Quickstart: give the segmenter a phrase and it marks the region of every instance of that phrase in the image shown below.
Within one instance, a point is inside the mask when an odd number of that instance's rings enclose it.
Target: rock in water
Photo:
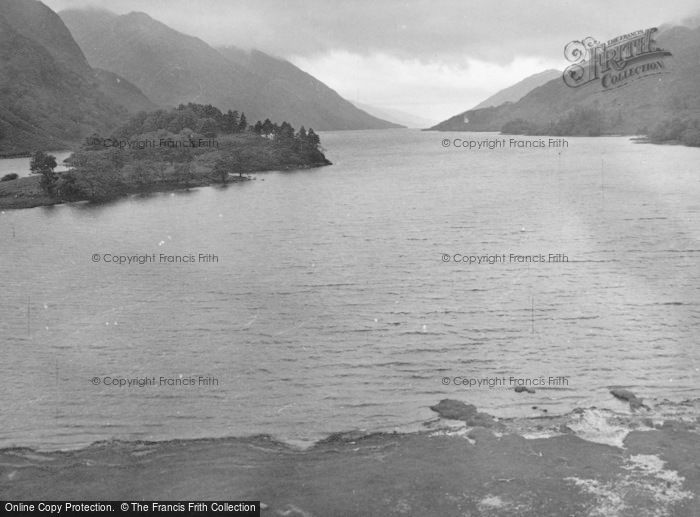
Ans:
[[[613,389],[609,391],[612,395],[620,400],[625,401],[629,403],[632,410],[635,410],[640,408],[651,409],[643,403],[643,399],[638,398],[635,394],[628,390],[624,389]]]
[[[438,413],[443,418],[464,421],[468,426],[493,427],[496,423],[491,415],[477,411],[474,405],[451,399],[443,399],[436,405],[430,407],[430,409]]]
[[[430,409],[438,413],[441,417],[449,419],[461,420],[472,415],[478,411],[475,406],[471,404],[466,404],[460,401],[449,399],[443,399],[436,405],[430,407]]]
[[[529,387],[523,386],[518,386],[514,388],[514,391],[517,393],[525,392],[530,393],[535,393],[535,389]]]

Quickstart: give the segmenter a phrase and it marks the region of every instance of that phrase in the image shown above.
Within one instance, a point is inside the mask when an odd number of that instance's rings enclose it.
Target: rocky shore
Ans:
[[[266,436],[160,442],[102,442],[78,451],[41,453],[27,449],[0,450],[0,499],[140,500],[145,499],[234,499],[261,500],[264,505],[261,515],[280,516],[516,516],[700,516],[700,401],[688,401],[676,407],[677,420],[660,420],[657,413],[616,415],[626,429],[616,445],[601,443],[584,432],[583,423],[596,417],[595,408],[578,410],[567,416],[540,419],[539,423],[499,420],[463,402],[444,400],[432,408],[442,417],[426,424],[426,430],[418,433],[336,434],[306,450],[295,449]],[[606,425],[615,427],[615,415],[608,415]]]

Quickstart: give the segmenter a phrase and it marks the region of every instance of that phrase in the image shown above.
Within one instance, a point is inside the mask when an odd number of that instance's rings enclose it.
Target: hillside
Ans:
[[[267,112],[274,118],[282,120],[297,120],[301,124],[321,130],[366,129],[379,129],[402,126],[376,117],[357,107],[343,98],[335,91],[317,79],[297,67],[288,61],[254,50],[247,52],[234,47],[224,47],[217,50],[230,61],[249,70],[256,83],[256,91],[265,99]]]
[[[93,130],[102,131],[125,119],[126,111],[100,92],[95,75],[70,33],[58,16],[42,3],[32,0],[0,0],[0,154],[24,153],[37,148],[57,149],[80,139]]]
[[[237,49],[225,49],[219,52],[200,39],[180,33],[142,13],[131,13],[119,16],[106,10],[63,10],[61,16],[85,54],[91,66],[118,74],[137,86],[152,102],[164,107],[190,102],[211,104],[225,111],[230,109],[244,111],[249,120],[271,117],[287,121],[296,126],[313,127],[318,130],[386,128],[394,125],[371,116],[356,108],[322,83],[285,61],[276,59],[259,52],[248,54]]]
[[[123,107],[132,115],[141,111],[151,111],[157,108],[157,105],[144,95],[143,92],[130,82],[116,74],[108,71],[97,68],[93,70],[98,83],[98,87],[101,92],[114,102]]]
[[[499,106],[507,102],[516,102],[522,98],[534,89],[552,80],[561,78],[562,71],[550,69],[530,76],[500,91],[483,101],[473,108],[474,110],[483,108]]]
[[[602,91],[599,85],[593,83],[577,88],[568,88],[561,78],[557,78],[535,89],[517,102],[496,107],[473,110],[455,116],[433,127],[437,130],[480,131],[500,131],[506,123],[517,121],[521,132],[546,131],[549,126],[565,123],[567,118],[586,113],[600,118],[600,132],[606,134],[628,134],[645,133],[661,120],[677,117],[700,117],[700,90],[697,86],[700,79],[700,28],[672,27],[660,33],[657,38],[658,45],[672,53],[672,57],[665,58],[664,63],[668,73],[648,77],[630,82],[628,86],[612,90]],[[464,122],[465,115],[469,123]],[[577,129],[574,122],[572,129]]]
[[[379,107],[359,102],[353,102],[357,107],[375,116],[409,128],[425,128],[433,125],[434,121],[414,114],[409,112],[387,107]]]

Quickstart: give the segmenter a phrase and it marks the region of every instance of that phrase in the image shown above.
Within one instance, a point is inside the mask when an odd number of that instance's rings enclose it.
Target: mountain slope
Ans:
[[[0,0],[0,153],[20,153],[39,148],[56,149],[78,140],[92,131],[104,131],[127,116],[126,111],[99,91],[97,81],[84,56],[59,17],[42,3],[32,0]]]
[[[282,120],[298,120],[299,124],[321,130],[366,129],[378,129],[401,126],[375,117],[356,107],[322,82],[285,60],[277,58],[256,50],[249,52],[233,47],[218,48],[220,53],[230,61],[248,69],[257,80],[256,89],[265,100],[270,118]]]
[[[97,68],[93,71],[98,82],[98,88],[102,93],[117,104],[124,107],[131,114],[137,113],[141,111],[154,111],[158,106],[149,99],[133,84],[115,73]]]
[[[673,55],[664,59],[667,73],[634,80],[625,87],[602,92],[600,85],[591,84],[577,88],[568,88],[560,77],[536,88],[516,103],[469,111],[455,116],[433,127],[437,130],[478,131],[500,131],[506,123],[520,119],[532,126],[546,127],[561,120],[578,109],[597,112],[601,118],[602,133],[611,134],[627,134],[642,133],[655,125],[658,121],[676,116],[700,116],[700,50],[700,28],[673,27],[658,35],[657,42],[660,47],[670,51]]]
[[[225,111],[231,109],[245,112],[249,121],[268,118],[287,121],[296,126],[311,126],[318,130],[379,128],[392,126],[357,109],[326,86],[287,62],[256,52],[249,55],[236,49],[219,52],[201,40],[178,32],[142,13],[132,13],[121,16],[102,10],[65,10],[60,14],[92,66],[117,73],[141,89],[148,98],[162,106],[171,106],[191,102],[211,104]]]
[[[391,108],[382,107],[378,107],[358,102],[353,103],[361,109],[379,118],[393,122],[409,128],[425,128],[430,126],[435,122],[408,112]]]
[[[550,81],[561,77],[562,72],[554,69],[551,69],[532,75],[500,91],[483,101],[473,108],[474,110],[494,106],[498,106],[506,102],[516,102],[522,98],[534,89]]]

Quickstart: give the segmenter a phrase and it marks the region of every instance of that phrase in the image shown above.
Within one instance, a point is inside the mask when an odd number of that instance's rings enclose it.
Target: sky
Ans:
[[[466,110],[498,91],[532,74],[551,68],[563,70],[568,64],[563,55],[563,48],[568,42],[590,36],[602,41],[640,29],[679,22],[700,12],[697,0],[343,0],[43,0],[54,11],[71,8],[98,7],[122,14],[134,11],[143,12],[181,32],[195,36],[214,46],[232,45],[244,48],[254,48],[287,59],[324,82],[350,101],[403,111],[436,122]]]

